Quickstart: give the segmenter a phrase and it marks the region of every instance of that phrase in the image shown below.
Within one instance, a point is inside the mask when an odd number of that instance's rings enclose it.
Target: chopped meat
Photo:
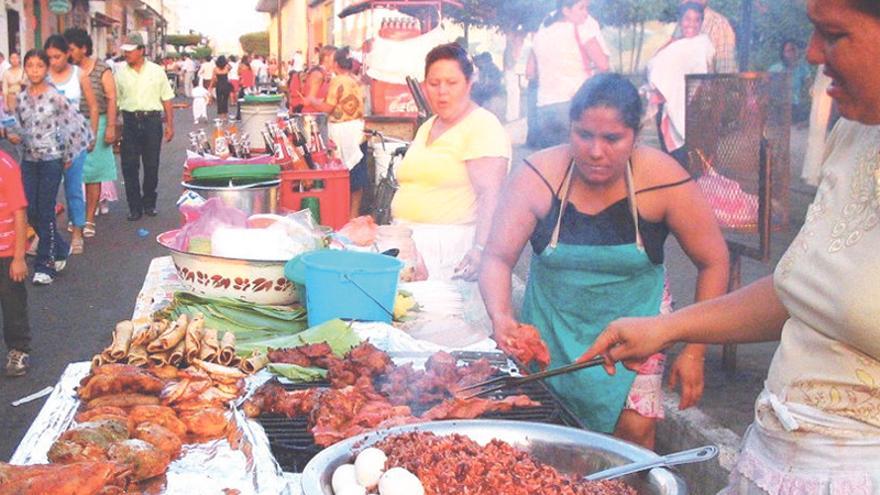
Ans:
[[[636,495],[637,491],[619,480],[592,482],[579,480],[562,474],[552,467],[536,461],[525,452],[499,440],[493,440],[485,446],[481,446],[468,437],[460,435],[439,436],[426,432],[414,432],[389,437],[374,445],[388,455],[386,468],[403,467],[416,475],[424,486],[426,495],[527,495],[542,494],[565,495]]]

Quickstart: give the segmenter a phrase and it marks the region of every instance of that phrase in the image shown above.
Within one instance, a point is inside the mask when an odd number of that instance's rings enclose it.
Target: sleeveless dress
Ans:
[[[228,114],[229,98],[232,87],[228,79],[228,73],[226,74],[217,74],[216,92],[217,102],[217,114]]]
[[[89,76],[89,81],[98,104],[99,114],[99,124],[95,147],[87,156],[83,170],[83,183],[88,184],[116,181],[117,175],[116,160],[112,150],[112,145],[105,144],[104,139],[107,123],[107,98],[102,81],[104,73],[111,70],[104,61],[97,60],[93,69]],[[88,114],[87,104],[83,100],[80,105],[80,112],[84,115]]]

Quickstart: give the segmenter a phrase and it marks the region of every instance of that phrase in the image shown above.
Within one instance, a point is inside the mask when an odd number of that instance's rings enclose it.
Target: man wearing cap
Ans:
[[[125,182],[126,196],[129,208],[128,221],[138,221],[143,215],[156,216],[158,175],[163,129],[162,114],[165,118],[164,139],[169,143],[174,136],[172,101],[174,95],[163,67],[144,59],[144,41],[138,33],[126,37],[121,47],[127,63],[118,65],[115,75],[118,106],[123,118],[121,153],[121,166]],[[143,167],[143,188],[141,188],[140,173],[141,163]]]

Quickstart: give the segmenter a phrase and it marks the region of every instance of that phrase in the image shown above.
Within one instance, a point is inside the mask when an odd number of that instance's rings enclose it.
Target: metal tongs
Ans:
[[[604,359],[601,355],[590,360],[582,362],[578,362],[557,368],[524,376],[511,376],[509,375],[496,378],[464,387],[457,390],[456,395],[463,392],[476,391],[461,398],[468,399],[486,395],[507,388],[519,386],[530,382],[537,381],[556,376],[604,364]]]

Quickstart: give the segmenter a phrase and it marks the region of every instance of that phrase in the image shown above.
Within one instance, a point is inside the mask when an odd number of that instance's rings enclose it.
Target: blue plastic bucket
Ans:
[[[296,259],[305,267],[306,303],[309,326],[315,326],[336,318],[366,321],[391,322],[400,271],[403,267],[403,263],[395,258],[378,254],[331,250],[320,250],[303,254]]]

